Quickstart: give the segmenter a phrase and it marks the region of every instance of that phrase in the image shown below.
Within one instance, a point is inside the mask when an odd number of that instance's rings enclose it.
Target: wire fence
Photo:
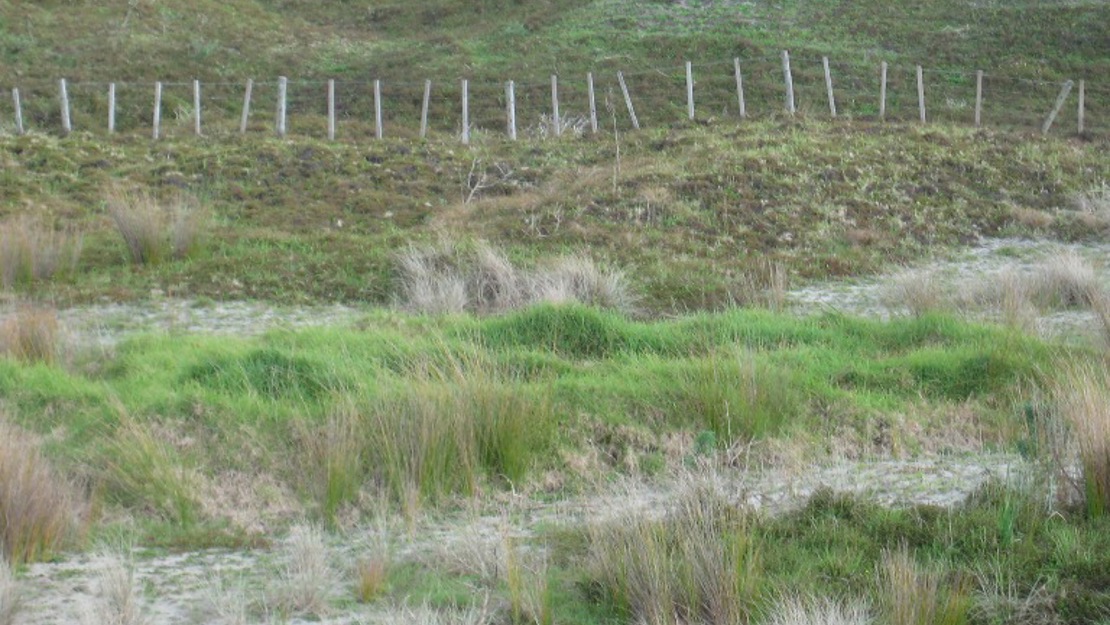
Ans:
[[[278,79],[235,82],[100,82],[32,81],[12,87],[5,107],[0,105],[0,132],[17,134],[32,131],[64,134],[75,131],[148,135],[156,139],[194,135],[212,137],[262,133],[321,137],[354,141],[384,137],[420,138],[426,136],[454,137],[463,142],[518,138],[523,140],[604,131],[667,126],[690,119],[704,121],[790,115],[851,120],[961,124],[1062,135],[1105,136],[1110,134],[1110,85],[1081,77],[1056,83],[1017,73],[943,70],[914,65],[888,65],[869,58],[848,60],[814,56],[791,57],[785,52],[780,55],[575,76],[520,82],[454,80],[375,81]]]

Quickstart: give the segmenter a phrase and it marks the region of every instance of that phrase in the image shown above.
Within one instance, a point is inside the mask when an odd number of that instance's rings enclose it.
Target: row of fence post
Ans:
[[[286,136],[288,129],[288,78],[279,76],[275,131],[280,136]],[[781,56],[785,91],[785,111],[793,116],[797,111],[789,51],[783,51]],[[515,81],[505,83],[507,135],[514,142],[518,137],[516,108]],[[551,75],[551,132],[558,137],[564,132],[560,111],[558,75]],[[327,138],[334,141],[337,134],[336,105],[336,80],[327,80]],[[463,79],[461,83],[461,112],[462,120],[461,141],[467,145],[470,141],[469,80]],[[379,139],[384,137],[382,82],[374,79],[373,88],[375,137]],[[1069,80],[1064,83],[1050,112],[1041,126],[1042,133],[1048,133],[1064,105],[1074,83]],[[61,78],[59,85],[62,130],[67,134],[73,131],[67,80]],[[829,57],[821,57],[830,117],[836,118],[838,114]],[[641,127],[624,74],[618,70],[616,76],[631,124],[636,130]],[[695,120],[695,91],[694,68],[691,62],[685,62],[687,117]],[[161,135],[163,82],[155,82],[152,136],[156,141]],[[918,64],[915,68],[919,122],[927,122],[926,98],[923,67]],[[202,110],[201,81],[193,80],[193,134],[202,135]],[[587,74],[587,87],[590,131],[598,132],[597,107],[593,72]],[[740,58],[734,58],[734,71],[739,117],[746,118],[747,114]],[[880,65],[879,120],[886,120],[887,108],[888,64],[884,60]],[[984,73],[980,70],[976,72],[975,91],[974,125],[979,128],[982,123]],[[421,109],[420,138],[427,136],[432,80],[425,80]],[[251,111],[253,79],[246,82],[239,128],[240,134],[247,131]],[[19,88],[12,89],[14,104],[16,133],[22,134],[26,132]],[[116,132],[116,83],[109,83],[108,133]],[[1081,135],[1085,129],[1085,82],[1081,79],[1078,83],[1078,131]]]

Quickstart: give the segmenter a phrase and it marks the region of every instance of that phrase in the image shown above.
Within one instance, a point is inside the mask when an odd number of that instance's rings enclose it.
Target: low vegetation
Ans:
[[[205,212],[194,198],[179,193],[168,202],[162,202],[150,192],[116,189],[110,191],[106,196],[107,209],[117,231],[124,240],[131,262],[141,265],[154,265],[169,259],[182,260],[194,253],[201,241],[206,219]]]

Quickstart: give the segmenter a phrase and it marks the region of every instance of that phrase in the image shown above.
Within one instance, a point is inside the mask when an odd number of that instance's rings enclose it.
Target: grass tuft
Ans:
[[[195,474],[184,465],[174,449],[157,437],[150,427],[123,413],[119,425],[107,447],[102,476],[110,494],[122,503],[133,505],[178,526],[189,527],[198,520],[198,484]]]
[[[84,615],[83,622],[87,625],[144,625],[150,621],[142,610],[141,590],[136,583],[134,565],[130,555],[124,555],[106,550],[99,554],[99,566],[94,600]]]
[[[163,202],[150,192],[113,188],[104,195],[108,211],[118,232],[123,239],[132,262],[141,265],[154,265],[169,259],[182,259],[188,257],[199,247],[207,219],[206,212],[195,198],[182,194],[175,195],[169,202]]]
[[[313,525],[299,525],[292,528],[283,545],[284,564],[276,592],[275,600],[279,609],[288,614],[323,616],[329,611],[337,576],[328,561],[329,552],[322,529]]]
[[[0,420],[0,545],[3,557],[10,562],[21,563],[43,559],[60,548],[75,529],[76,517],[83,507],[75,491],[47,462],[35,441],[20,429]]]
[[[59,231],[32,217],[22,216],[8,219],[0,225],[0,286],[10,288],[18,284],[28,284],[35,281],[50,279],[56,275],[74,272],[81,254],[82,238],[71,230]]]
[[[1082,474],[1082,490],[1090,516],[1103,516],[1110,512],[1110,372],[1103,363],[1068,367],[1060,378],[1055,390],[1055,401],[1061,416],[1073,430],[1077,444]],[[1065,465],[1061,470],[1068,471]]]
[[[1038,267],[1032,278],[1032,294],[1034,301],[1046,308],[1064,309],[1089,307],[1104,289],[1094,266],[1075,251],[1069,249],[1053,255]]]
[[[52,308],[33,305],[20,305],[13,314],[0,321],[0,354],[5,353],[18,360],[29,363],[40,362],[49,364],[54,362],[58,354],[59,344],[59,327],[56,311]]]
[[[843,602],[827,598],[791,596],[778,601],[771,611],[764,625],[868,625],[873,622],[865,605],[857,602]]]
[[[0,555],[0,625],[14,625],[16,617],[21,610],[24,602],[21,588],[6,558]]]
[[[881,608],[887,622],[891,625],[959,625],[968,622],[971,604],[970,599],[965,589],[961,587],[945,587],[942,575],[939,571],[927,570],[917,564],[908,548],[904,546],[896,550],[884,552],[880,567],[880,586]]]

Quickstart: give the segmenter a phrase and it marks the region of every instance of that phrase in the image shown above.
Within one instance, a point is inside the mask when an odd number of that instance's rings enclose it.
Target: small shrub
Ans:
[[[34,440],[21,430],[0,420],[0,545],[3,557],[9,562],[20,563],[37,560],[48,556],[61,547],[76,527],[76,522],[84,507],[73,486],[65,481],[46,461]]]
[[[129,191],[116,188],[106,194],[107,209],[127,248],[131,260],[136,264],[156,264],[170,258],[177,259],[186,258],[197,249],[207,222],[207,214],[195,198],[180,193],[165,203],[149,192],[133,190]]]
[[[284,563],[278,586],[275,590],[275,603],[280,610],[289,614],[322,616],[328,612],[336,581],[336,575],[329,562],[324,533],[320,528],[310,525],[298,525],[293,528],[283,544]]]
[[[37,306],[20,306],[13,314],[0,322],[0,353],[5,353],[21,361],[31,363],[36,362],[53,363],[58,354],[59,329],[56,311],[52,308]]]
[[[33,218],[24,216],[8,220],[0,225],[0,284],[5,288],[51,278],[58,274],[71,273],[75,271],[82,247],[82,238],[71,230],[60,231]]]
[[[880,599],[881,611],[890,625],[960,625],[968,622],[971,605],[970,598],[965,588],[961,586],[946,589],[941,572],[927,570],[918,565],[907,547],[903,546],[897,550],[884,552],[880,568]]]
[[[0,625],[14,625],[16,617],[22,608],[23,598],[21,589],[7,560],[0,553]]]

